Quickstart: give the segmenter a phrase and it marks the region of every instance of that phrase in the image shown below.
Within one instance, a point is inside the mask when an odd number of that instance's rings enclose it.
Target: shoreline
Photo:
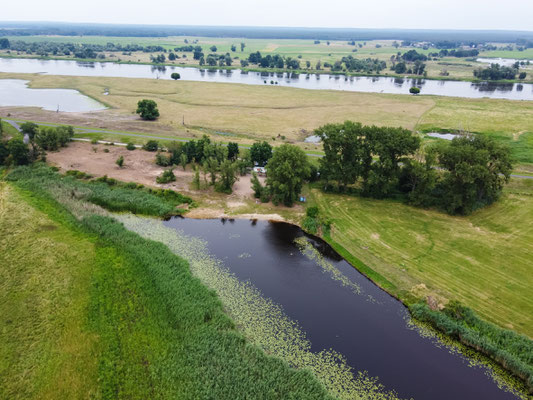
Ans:
[[[26,57],[19,55],[14,56],[10,55],[0,54],[0,58],[13,59],[71,61],[91,63],[111,63],[123,65],[141,65],[161,67],[192,68],[210,70],[240,70],[246,72],[268,73],[277,74],[282,73],[304,75],[324,75],[354,77],[383,78],[426,80],[456,82],[485,83],[506,84],[533,84],[533,79],[521,80],[517,79],[509,80],[485,80],[465,78],[455,78],[435,76],[403,75],[393,73],[379,74],[369,74],[354,72],[340,72],[334,71],[297,69],[297,70],[286,69],[251,67],[231,66],[213,66],[193,64],[172,64],[166,63],[158,64],[134,61],[127,61],[71,58],[51,57]]]

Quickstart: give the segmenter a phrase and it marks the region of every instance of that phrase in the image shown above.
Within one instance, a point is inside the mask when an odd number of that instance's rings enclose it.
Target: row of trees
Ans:
[[[61,147],[65,147],[72,138],[74,134],[74,130],[72,126],[49,127],[40,127],[32,122],[28,122],[21,125],[21,131],[28,140],[28,144],[19,138],[13,138],[8,141],[4,140],[0,137],[0,165],[26,165],[39,159],[46,160],[46,151],[52,151],[57,150]]]
[[[508,79],[510,80],[515,79],[518,73],[519,79],[525,79],[527,73],[523,72],[519,72],[519,63],[517,63],[511,67],[503,66],[498,65],[500,64],[491,64],[490,67],[485,68],[481,68],[475,69],[473,73],[475,77],[484,80],[503,80]]]
[[[247,60],[250,64],[255,64],[264,68],[284,68],[291,69],[295,70],[300,69],[300,61],[291,57],[284,57],[276,54],[263,57],[259,51],[250,54]]]
[[[23,52],[27,54],[36,54],[41,56],[56,55],[56,56],[63,55],[74,55],[76,58],[91,59],[97,58],[98,53],[113,52],[129,53],[142,51],[147,53],[158,52],[166,52],[165,48],[161,46],[143,46],[135,44],[131,44],[123,45],[110,42],[104,44],[94,44],[63,42],[52,42],[48,41],[36,42],[28,42],[19,40],[11,41],[3,37],[0,48],[19,52]]]
[[[509,149],[484,136],[468,136],[456,138],[450,143],[444,143],[433,146],[422,153],[419,138],[406,129],[370,126],[366,126],[348,121],[342,124],[332,124],[321,127],[316,132],[323,140],[325,155],[320,161],[320,176],[324,182],[324,187],[329,190],[358,190],[362,195],[377,198],[382,198],[405,194],[411,204],[425,207],[436,206],[442,208],[451,214],[468,214],[479,208],[492,203],[500,196],[504,183],[508,181],[512,169]]]

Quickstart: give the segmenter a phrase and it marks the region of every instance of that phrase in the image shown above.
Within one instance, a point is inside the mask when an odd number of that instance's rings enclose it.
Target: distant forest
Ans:
[[[425,30],[403,29],[358,29],[336,28],[304,28],[276,27],[184,26],[162,25],[130,25],[75,23],[45,22],[0,22],[0,36],[58,35],[67,36],[110,36],[133,37],[201,36],[214,37],[231,37],[277,39],[309,39],[332,40],[380,40],[395,39],[432,42],[441,41],[473,42],[477,43],[488,42],[497,42],[514,43],[518,41],[533,41],[533,31],[500,31],[478,30]]]

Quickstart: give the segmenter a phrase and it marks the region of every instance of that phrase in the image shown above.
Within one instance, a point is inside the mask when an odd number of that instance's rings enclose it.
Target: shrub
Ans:
[[[130,142],[126,145],[126,149],[130,151],[132,151],[136,149],[136,147],[134,143]]]
[[[163,167],[171,165],[171,161],[170,157],[166,156],[165,155],[161,153],[157,153],[156,155],[155,162],[158,166],[163,166]]]
[[[157,141],[153,140],[149,140],[144,144],[142,148],[147,151],[154,152],[158,150],[159,148],[159,144]]]
[[[124,164],[124,158],[125,157],[121,156],[114,162],[120,167],[118,168],[122,168]]]
[[[176,179],[172,169],[167,169],[169,170],[165,170],[160,176],[156,178],[156,182],[160,184],[163,184],[175,181]]]

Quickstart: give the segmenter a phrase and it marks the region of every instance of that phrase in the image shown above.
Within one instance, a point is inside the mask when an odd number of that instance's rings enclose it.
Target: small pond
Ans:
[[[446,140],[450,140],[450,141],[459,136],[460,135],[449,133],[445,133],[429,132],[431,133],[427,133],[427,136]]]
[[[315,352],[330,348],[344,356],[348,364],[356,371],[367,371],[371,377],[379,377],[379,382],[389,389],[394,389],[400,397],[431,400],[516,399],[514,395],[499,388],[483,366],[473,365],[466,356],[452,352],[435,338],[422,335],[408,323],[409,317],[405,307],[358,272],[322,241],[305,235],[298,227],[283,223],[240,220],[199,220],[174,218],[162,224],[177,234],[205,239],[209,251],[240,280],[256,287],[263,295],[281,306],[284,312],[301,326]],[[302,252],[302,243],[311,248]]]
[[[340,75],[255,72],[248,72],[237,69],[230,70],[218,69],[203,69],[188,67],[160,66],[132,64],[121,64],[110,62],[82,62],[61,60],[12,59],[0,58],[0,72],[25,73],[37,73],[57,75],[165,79],[171,80],[170,75],[174,72],[180,73],[182,80],[270,86],[282,86],[306,89],[398,94],[408,95],[411,87],[416,86],[421,88],[421,95],[434,95],[470,98],[492,98],[516,100],[533,100],[533,84],[494,83],[488,82],[477,83],[461,81],[446,81],[440,80],[361,76],[359,77]]]
[[[51,111],[72,112],[85,112],[102,110],[107,108],[97,101],[91,98],[86,96],[75,90],[67,89],[34,89],[28,87],[28,81],[15,79],[0,79],[0,107],[11,106],[36,107]]]

